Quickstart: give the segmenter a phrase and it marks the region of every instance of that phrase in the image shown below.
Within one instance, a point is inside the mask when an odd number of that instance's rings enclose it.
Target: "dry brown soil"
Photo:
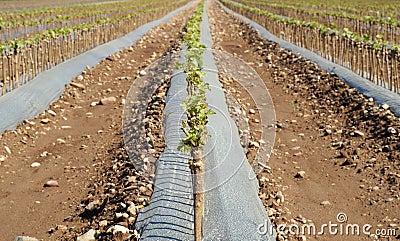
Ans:
[[[264,81],[273,99],[277,118],[277,133],[274,151],[269,163],[272,170],[267,170],[259,175],[261,188],[260,195],[274,223],[295,224],[300,227],[304,223],[314,223],[319,231],[322,224],[340,224],[337,220],[338,213],[346,213],[348,220],[345,224],[372,224],[371,234],[380,228],[395,229],[399,236],[399,154],[398,131],[400,126],[399,118],[394,116],[390,111],[379,108],[376,104],[342,82],[336,75],[327,73],[316,65],[294,53],[282,49],[279,45],[263,40],[261,36],[242,22],[224,13],[213,1],[209,8],[210,23],[214,40],[214,48],[224,50],[243,59],[258,72]],[[330,235],[327,229],[323,235],[298,235],[292,239],[323,240],[370,240],[374,238],[364,235],[358,236]],[[395,128],[398,133],[393,134],[388,133],[389,126]],[[381,237],[384,241],[389,237]],[[361,137],[358,131],[363,132]]]
[[[78,86],[68,86],[60,99],[48,108],[55,112],[55,117],[47,111],[39,116],[22,124],[14,131],[8,131],[0,136],[0,156],[5,158],[0,163],[0,240],[12,240],[18,235],[30,236],[45,240],[71,240],[88,229],[95,222],[98,228],[97,216],[102,216],[104,220],[114,220],[115,213],[123,208],[119,205],[124,202],[128,207],[130,202],[134,202],[138,208],[149,198],[149,190],[123,190],[133,182],[140,187],[148,185],[136,173],[123,148],[122,121],[123,102],[133,81],[139,76],[139,71],[172,50],[180,42],[183,26],[193,11],[193,6],[180,14],[167,23],[154,28],[133,46],[107,58],[92,69],[88,69],[79,77],[73,80]],[[93,102],[97,103],[105,97],[115,97],[116,101],[108,104],[91,106]],[[57,180],[59,187],[43,187],[48,180]],[[85,211],[86,205],[99,201],[92,213]],[[132,220],[121,220],[115,219],[115,223],[132,222]],[[30,167],[33,162],[41,163],[39,167]],[[5,145],[11,150],[11,155],[6,152]],[[108,225],[112,225],[114,221],[109,221]]]
[[[346,213],[349,224],[373,224],[372,233],[378,228],[393,228],[400,235],[399,225],[400,139],[400,120],[389,111],[384,109],[345,84],[336,76],[320,69],[317,65],[281,48],[276,44],[264,40],[245,24],[222,11],[214,2],[210,0],[208,12],[215,48],[229,52],[244,60],[257,71],[265,83],[273,99],[277,118],[277,133],[274,151],[269,161],[269,167],[259,174],[260,196],[274,225],[313,223],[318,227],[329,222],[337,223],[337,213]],[[59,101],[52,104],[49,109],[55,112],[55,116],[48,112],[22,124],[14,131],[9,131],[0,137],[0,240],[11,240],[18,235],[28,235],[44,240],[71,240],[92,228],[100,230],[101,239],[112,240],[112,231],[107,228],[118,223],[133,230],[136,214],[130,213],[122,217],[115,217],[116,213],[127,213],[127,207],[134,205],[139,209],[147,204],[152,190],[152,184],[137,174],[123,147],[122,120],[123,102],[131,85],[141,70],[169,51],[178,47],[184,25],[193,8],[153,30],[133,46],[103,61],[74,80],[78,85],[68,86]],[[155,137],[156,154],[162,151],[163,147],[160,118],[163,106],[151,103],[147,113],[154,127],[150,134]],[[373,237],[329,235],[326,231],[324,235],[289,235],[288,240],[371,240]],[[240,102],[251,102],[251,106],[243,106],[247,114],[249,108],[257,109],[247,93],[234,83],[225,82],[225,89]],[[251,141],[258,142],[259,134],[254,134],[259,125],[254,122],[254,116],[248,115]],[[116,101],[108,104],[91,106],[91,102],[97,102],[104,97],[115,97]],[[48,180],[57,180],[58,187],[43,187]],[[257,148],[250,148],[249,159],[253,159]],[[168,87],[165,82],[157,93],[164,93]],[[41,163],[39,167],[30,167],[33,162]],[[387,130],[391,127],[397,131],[392,134]],[[263,94],[261,90],[250,95]],[[10,149],[11,154],[7,153],[6,146]]]

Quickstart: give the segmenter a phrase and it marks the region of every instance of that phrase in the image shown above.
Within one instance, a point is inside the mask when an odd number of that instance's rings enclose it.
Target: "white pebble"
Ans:
[[[115,235],[119,232],[124,233],[122,234],[126,234],[129,233],[129,229],[123,226],[119,225],[115,225],[113,229],[113,234]]]
[[[38,162],[34,162],[30,165],[32,168],[36,168],[40,166],[41,164]]]
[[[61,144],[65,144],[66,142],[66,141],[60,138],[59,139],[58,137],[57,142]]]
[[[55,112],[52,110],[48,110],[47,112],[53,116],[56,116],[57,115],[56,112]]]
[[[9,155],[11,155],[11,151],[9,147],[8,146],[4,146],[4,148]]]
[[[385,110],[389,109],[391,107],[387,104],[383,104],[381,107]]]
[[[322,201],[320,204],[324,206],[331,205],[331,203],[330,202],[326,200],[327,201]]]
[[[58,187],[59,185],[59,183],[55,180],[51,180],[47,181],[44,185],[44,187]]]

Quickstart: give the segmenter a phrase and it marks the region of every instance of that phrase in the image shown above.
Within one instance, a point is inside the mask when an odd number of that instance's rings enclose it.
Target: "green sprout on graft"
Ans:
[[[186,27],[187,32],[184,38],[187,48],[185,56],[186,62],[180,66],[187,75],[186,81],[188,82],[188,95],[187,100],[183,101],[182,105],[187,115],[188,119],[182,121],[182,131],[185,133],[186,137],[182,139],[178,149],[184,153],[188,153],[197,148],[204,146],[206,140],[209,134],[205,127],[208,122],[208,116],[216,113],[212,110],[208,109],[208,105],[206,102],[206,90],[210,89],[209,84],[203,81],[202,78],[207,75],[202,71],[203,61],[202,55],[206,48],[200,41],[200,22],[202,21],[203,3],[200,3],[197,10],[190,20],[187,22]]]

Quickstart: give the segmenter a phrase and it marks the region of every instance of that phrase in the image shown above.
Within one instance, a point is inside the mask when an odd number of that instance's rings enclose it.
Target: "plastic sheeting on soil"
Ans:
[[[180,104],[187,96],[185,75],[176,70],[173,74],[171,70],[175,65],[177,56],[172,55],[162,58],[145,69],[147,75],[141,77],[134,82],[127,97],[123,118],[123,129],[126,148],[130,157],[143,178],[154,180],[154,173],[157,168],[153,194],[150,204],[140,212],[135,228],[141,233],[144,240],[192,240],[193,238],[187,228],[193,226],[192,209],[187,209],[193,206],[191,176],[187,156],[176,151],[180,140],[185,136],[180,129],[182,118],[187,118]],[[273,146],[275,135],[274,125],[275,121],[275,115],[272,100],[262,80],[253,69],[242,60],[230,54],[220,51],[211,51],[217,61],[218,72],[230,77],[240,83],[249,94],[257,88],[265,91],[260,94],[252,97],[258,108],[263,126],[262,138],[265,142],[260,145],[259,152],[252,166],[257,173],[263,165],[267,165],[268,159]],[[171,84],[166,100],[163,125],[165,139],[167,148],[158,160],[152,160],[148,145],[145,138],[145,120],[146,104],[162,79],[168,78],[172,74]],[[237,160],[230,170],[225,171],[223,165],[215,170],[222,173],[209,172],[210,180],[207,185],[207,190],[217,188],[227,182],[234,186],[239,185],[227,180],[231,178],[239,182],[240,178],[236,177],[237,171],[242,170],[240,176],[254,193],[253,197],[257,197],[257,180],[251,180],[255,176],[243,154]],[[218,205],[227,205],[216,200],[209,204],[219,207],[210,208],[209,220],[212,225],[207,225],[208,229],[205,229],[205,240],[213,240],[216,236],[215,232],[228,232],[223,224],[230,222],[222,222],[217,225],[211,222],[222,221],[212,218],[228,212],[230,208],[223,208]],[[224,121],[223,134],[229,143],[234,143],[238,153],[243,153],[239,140],[233,141],[233,139],[238,138],[238,131],[233,121],[228,119],[229,115],[227,111],[221,112],[219,107],[214,107]],[[224,95],[220,87],[212,86],[212,92],[218,89],[222,95],[221,102],[225,103]],[[221,148],[208,148],[209,159],[214,155],[213,152]],[[209,146],[214,146],[219,139],[210,140]],[[237,198],[237,189],[232,190],[233,199]],[[151,159],[144,163],[142,153],[146,153],[145,157]],[[214,128],[210,126],[212,135],[221,135],[221,133],[214,133]],[[209,75],[216,72],[209,69],[204,69]],[[235,232],[247,233],[242,228]],[[217,200],[223,196],[213,197],[209,199]],[[256,232],[257,224],[250,227]],[[262,207],[258,212],[266,212]],[[221,161],[229,160],[222,156]],[[232,145],[225,144],[222,149]],[[237,229],[238,227],[233,226],[228,229]],[[243,202],[253,202],[249,200],[242,200]],[[251,206],[250,210],[258,210]],[[256,200],[257,207],[261,207]],[[264,222],[263,218],[258,222]],[[182,57],[185,52],[181,51]],[[229,237],[223,235],[224,239]],[[240,186],[240,191],[244,188]]]
[[[218,113],[211,116],[207,128],[211,134],[205,148],[205,160],[206,164],[205,183],[206,191],[205,195],[204,240],[274,240],[275,236],[268,234],[262,234],[258,232],[259,225],[267,225],[271,227],[266,211],[258,196],[258,183],[253,170],[247,160],[241,145],[237,127],[229,115],[224,93],[218,78],[218,73],[211,50],[207,50],[204,54],[205,71],[208,75],[203,79],[210,84],[211,89],[207,94],[207,101],[210,107]],[[186,74],[176,72],[172,77],[166,100],[164,124],[164,136],[167,147],[156,163],[156,174],[153,193],[150,204],[141,210],[136,223],[136,228],[141,235],[141,240],[194,240],[193,229],[193,214],[192,179],[188,163],[188,157],[177,151],[178,144],[185,134],[180,130],[182,118],[187,118],[181,104],[187,94]],[[242,84],[249,84],[249,80],[254,83],[249,86],[249,91],[253,88],[260,88],[265,89],[266,95],[254,100],[259,105],[265,104],[270,106],[264,108],[260,115],[265,124],[274,123],[275,115],[271,98],[260,77],[248,66],[242,61],[229,54],[217,52],[217,59],[224,63],[219,64],[224,74],[239,74],[231,78],[240,78]],[[267,161],[274,142],[275,129],[262,133],[266,141],[259,154],[265,156],[258,158],[259,162]],[[201,25],[201,40],[209,49],[212,44],[207,15],[204,13]],[[185,60],[181,51],[181,62]]]
[[[381,105],[384,104],[388,104],[396,115],[400,117],[400,95],[375,84],[368,80],[360,76],[348,69],[340,65],[334,63],[311,51],[298,46],[277,37],[265,29],[265,28],[249,19],[229,9],[218,1],[222,8],[232,15],[241,19],[260,32],[260,33],[266,40],[278,43],[283,48],[293,51],[318,64],[323,69],[329,72],[332,72],[336,74],[345,82],[365,95],[365,96],[373,98],[375,102]]]
[[[125,144],[130,157],[143,178],[154,180],[155,166],[157,169],[153,194],[150,204],[142,210],[138,217],[136,228],[141,233],[144,240],[192,240],[187,228],[193,225],[192,209],[187,209],[193,206],[192,194],[191,177],[187,156],[176,151],[179,141],[185,136],[180,129],[182,118],[187,118],[181,105],[187,93],[185,75],[177,71],[173,74],[169,68],[176,65],[174,56],[167,56],[146,68],[147,75],[140,78],[135,81],[128,95],[124,112],[124,123],[123,127]],[[223,217],[228,218],[230,212],[235,212],[236,208],[242,210],[242,203],[256,203],[255,207],[249,204],[250,211],[246,210],[245,214],[254,217],[265,211],[257,200],[242,200],[237,190],[250,190],[254,194],[243,193],[248,197],[257,198],[258,187],[254,172],[259,172],[262,167],[266,165],[275,139],[275,115],[272,100],[262,80],[253,69],[242,60],[230,54],[220,51],[211,51],[217,61],[218,72],[230,77],[242,85],[250,94],[255,89],[261,89],[265,92],[251,97],[259,108],[261,122],[263,127],[262,138],[265,142],[260,144],[260,148],[257,156],[252,164],[253,171],[247,162],[238,139],[238,131],[227,110],[221,111],[221,107],[210,104],[218,113],[220,119],[209,127],[209,131],[218,138],[210,139],[207,150],[208,158],[220,158],[221,165],[213,160],[206,160],[210,164],[218,167],[210,171],[206,176],[207,191],[206,196],[210,202],[205,205],[210,205],[205,230],[205,240],[213,240],[217,237],[224,239],[235,239],[226,235],[218,236],[222,233],[228,233],[233,230],[244,235],[249,230],[239,229],[237,223],[222,220],[217,218]],[[146,158],[151,158],[151,153],[145,138],[145,120],[146,104],[162,79],[168,78],[169,74],[173,76],[166,100],[164,124],[164,136],[167,148],[158,160],[143,161],[142,153],[146,153]],[[215,95],[218,89],[221,103],[225,103],[224,94],[219,83],[219,87],[213,85],[210,94]],[[218,195],[220,185],[222,189],[228,186],[232,187],[230,196],[226,194]],[[226,197],[237,203],[237,206],[225,203],[219,199]],[[254,221],[249,225],[252,232],[257,232],[257,226]],[[206,68],[207,74],[213,79],[216,72]],[[269,219],[257,219],[258,225]],[[222,148],[215,147],[219,140]],[[252,210],[257,210],[257,215],[251,214]],[[215,125],[221,126],[221,130],[216,130]],[[215,156],[215,151],[223,154]],[[230,228],[226,227],[225,223],[230,223]],[[233,154],[229,147],[235,150]],[[248,184],[248,188],[242,186]]]
[[[263,234],[258,232],[259,225],[270,222],[264,206],[258,196],[259,187],[257,178],[247,159],[241,146],[237,127],[229,115],[229,113],[221,83],[219,82],[217,69],[212,52],[208,49],[203,56],[205,68],[216,71],[208,71],[203,80],[211,85],[211,90],[207,92],[207,102],[210,108],[214,109],[217,114],[209,116],[209,122],[207,128],[211,135],[205,146],[205,187],[206,191],[205,196],[206,203],[205,208],[204,232],[205,240],[274,240],[275,238],[271,233]],[[201,42],[208,48],[212,48],[212,40],[206,11],[204,11],[201,26]]]
[[[149,205],[141,210],[136,222],[136,228],[141,235],[141,240],[193,240],[194,235],[193,230],[193,194],[191,172],[189,166],[189,156],[185,155],[177,150],[181,139],[185,136],[181,129],[182,119],[187,117],[181,103],[185,100],[187,95],[187,90],[186,74],[176,70],[171,79],[171,83],[166,98],[166,105],[164,111],[164,118],[163,125],[166,148],[164,152],[156,162],[156,176],[154,186],[154,191]],[[172,60],[168,65],[164,65],[166,58],[151,65],[167,68],[176,65]],[[146,168],[139,173],[142,175],[151,176],[151,173]],[[124,112],[124,119],[128,120],[136,117]],[[146,77],[148,83],[153,83],[150,79],[155,80],[161,77],[155,75],[151,78]],[[130,134],[126,136],[125,129],[132,127],[131,125],[124,125],[124,137],[132,136]],[[135,110],[136,106],[130,105],[127,110]],[[128,148],[130,152],[136,149],[136,145]],[[137,170],[144,169],[139,166],[134,165]],[[164,71],[159,69],[160,76]],[[134,82],[142,82],[141,78]],[[139,89],[135,93],[142,93]],[[132,95],[128,95],[128,99],[131,99]],[[183,55],[180,62],[184,61]],[[126,140],[131,138],[123,138]],[[139,113],[142,111],[135,111]]]
[[[32,118],[45,111],[51,103],[57,100],[65,89],[65,85],[69,84],[72,79],[80,74],[87,66],[92,67],[99,63],[103,59],[119,51],[132,45],[152,28],[160,24],[168,21],[174,16],[193,3],[189,2],[188,4],[175,10],[158,20],[146,24],[136,29],[130,33],[124,36],[97,47],[78,56],[64,62],[40,74],[35,78],[26,84],[0,97],[0,134],[7,130],[15,129],[20,122]]]

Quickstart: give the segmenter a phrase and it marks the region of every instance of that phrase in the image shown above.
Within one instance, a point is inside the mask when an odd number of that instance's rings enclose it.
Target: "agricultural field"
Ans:
[[[166,1],[157,1],[146,3],[139,1],[129,1],[127,2],[107,3],[91,5],[76,5],[65,7],[50,8],[35,10],[29,10],[21,12],[5,12],[1,15],[0,30],[1,37],[0,42],[1,62],[0,69],[3,94],[24,84],[35,77],[40,73],[56,65],[93,48],[129,33],[131,29],[156,19],[177,6],[184,3],[184,0],[166,4]]]
[[[6,123],[15,118],[15,126],[5,128],[0,124],[0,240],[321,240],[400,240],[400,3],[395,0],[336,0],[323,2],[312,0],[257,0],[101,1],[97,0],[33,1],[0,0],[0,123]],[[57,80],[71,76],[66,84]]]
[[[38,1],[22,0],[18,1],[2,0],[0,1],[1,5],[0,9],[2,12],[29,11],[32,9],[41,9],[43,10],[47,8],[56,7],[60,7],[73,5],[92,4],[106,3],[108,2],[112,3],[113,2],[119,2],[119,0],[68,0],[62,1],[58,0],[50,1],[52,0],[47,1],[41,0],[43,1]]]
[[[340,9],[329,8],[329,6],[317,6],[313,5],[300,7],[299,5],[280,5],[276,3],[257,1],[244,1],[232,5],[236,10],[250,17],[257,22],[275,26],[270,29],[272,33],[298,45],[311,50],[334,62],[344,66],[379,85],[397,92],[399,88],[399,59],[400,41],[399,37],[400,31],[400,22],[393,8],[397,5],[385,3],[384,7],[376,11],[375,16],[365,15],[374,11],[367,8],[352,8],[353,14],[344,12]]]

